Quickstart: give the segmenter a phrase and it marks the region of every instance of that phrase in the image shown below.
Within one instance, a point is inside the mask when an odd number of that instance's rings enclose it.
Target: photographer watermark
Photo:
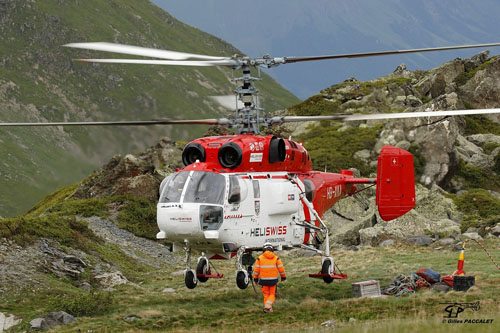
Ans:
[[[493,319],[464,318],[463,317],[459,319],[459,315],[467,309],[471,309],[473,311],[479,311],[480,307],[480,303],[478,300],[477,302],[469,303],[464,302],[460,303],[459,302],[449,303],[439,303],[447,306],[443,309],[446,314],[443,318],[443,323],[460,324],[491,324],[493,321]]]

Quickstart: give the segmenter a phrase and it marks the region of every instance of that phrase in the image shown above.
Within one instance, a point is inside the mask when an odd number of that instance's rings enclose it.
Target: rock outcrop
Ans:
[[[164,177],[182,166],[181,158],[180,158],[183,146],[171,141],[167,138],[163,138],[160,142],[143,153],[135,154],[129,154],[123,157],[120,155],[116,155],[104,166],[94,174],[84,181],[77,189],[73,195],[74,198],[83,199],[98,197],[99,198],[110,196],[125,194],[130,194],[148,200],[157,200],[159,186]]]
[[[0,333],[10,330],[12,327],[17,325],[21,323],[22,319],[17,317],[17,316],[11,314],[7,314],[0,312]]]
[[[452,200],[444,196],[445,192],[435,185],[430,189],[418,184],[416,190],[416,208],[403,216],[391,221],[383,221],[376,210],[374,193],[372,189],[361,192],[358,198],[353,197],[342,199],[329,214],[325,214],[325,219],[331,227],[331,239],[336,243],[344,246],[359,245],[367,245],[376,246],[389,239],[402,241],[407,239],[407,243],[421,245],[423,238],[415,241],[408,240],[408,237],[413,236],[440,235],[437,237],[445,237],[460,234],[460,223],[462,215],[457,209]]]
[[[58,312],[51,312],[47,314],[43,317],[34,319],[30,321],[30,325],[31,329],[40,330],[47,330],[56,326],[64,325],[68,324],[77,320],[74,316],[62,311]]]

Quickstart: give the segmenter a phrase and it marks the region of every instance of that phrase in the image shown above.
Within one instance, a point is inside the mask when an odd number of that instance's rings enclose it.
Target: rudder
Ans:
[[[378,158],[377,177],[376,203],[378,207],[379,213],[383,220],[389,221],[405,214],[415,207],[415,184],[414,177],[413,158],[412,154],[400,148],[389,146],[384,146]]]

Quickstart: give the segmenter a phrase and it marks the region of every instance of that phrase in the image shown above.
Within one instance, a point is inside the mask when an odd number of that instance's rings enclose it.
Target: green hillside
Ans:
[[[25,121],[130,120],[164,118],[194,118],[211,117],[223,111],[206,96],[231,94],[235,86],[230,82],[231,70],[218,68],[178,68],[157,66],[80,64],[73,62],[72,58],[103,57],[102,53],[67,49],[60,46],[69,42],[104,41],[212,55],[230,55],[241,52],[218,38],[182,23],[146,0],[122,1],[26,1],[6,0],[0,6],[0,121]],[[139,151],[157,141],[160,137],[169,136],[177,140],[186,140],[202,133],[207,129],[199,126],[174,128],[167,126],[150,128],[47,128],[33,129],[17,128],[0,130],[0,216],[13,216],[24,211],[45,195],[60,186],[80,180],[113,154]],[[264,107],[269,111],[280,109],[297,102],[297,98],[268,77],[259,86]]]

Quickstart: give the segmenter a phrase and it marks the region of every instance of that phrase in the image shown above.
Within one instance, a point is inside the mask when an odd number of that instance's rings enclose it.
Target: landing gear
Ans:
[[[208,281],[209,278],[222,278],[224,274],[220,274],[216,271],[215,275],[211,272],[209,259],[205,256],[205,252],[199,257],[197,262],[196,271],[191,268],[191,249],[187,246],[188,244],[186,242],[186,268],[184,272],[185,282],[187,288],[193,289],[197,286],[198,282],[204,283]],[[214,269],[216,268],[212,266]]]
[[[239,270],[236,274],[236,282],[239,289],[246,289],[249,283],[249,277],[247,272],[243,270]]]
[[[329,283],[333,282],[334,278],[332,276],[334,273],[334,265],[333,258],[329,257],[327,257],[323,259],[323,260],[321,272],[322,273],[324,282],[329,284]]]
[[[204,256],[202,255],[198,260],[198,262],[196,272],[197,277],[199,281],[200,282],[204,283],[205,282],[209,279],[206,275],[210,275],[210,269],[208,259]]]
[[[185,281],[186,287],[190,289],[194,289],[197,285],[197,278],[193,270],[189,270],[185,272]]]
[[[238,249],[237,254],[237,263],[238,267],[236,273],[236,283],[239,289],[246,289],[252,277],[252,266],[255,261],[251,253],[245,253],[245,247],[242,246]],[[248,266],[245,271],[244,266]]]
[[[198,280],[196,272],[192,269],[191,268],[190,260],[191,258],[191,249],[188,247],[186,247],[186,270],[184,271],[184,275],[186,287],[190,289],[194,289],[197,286]]]

